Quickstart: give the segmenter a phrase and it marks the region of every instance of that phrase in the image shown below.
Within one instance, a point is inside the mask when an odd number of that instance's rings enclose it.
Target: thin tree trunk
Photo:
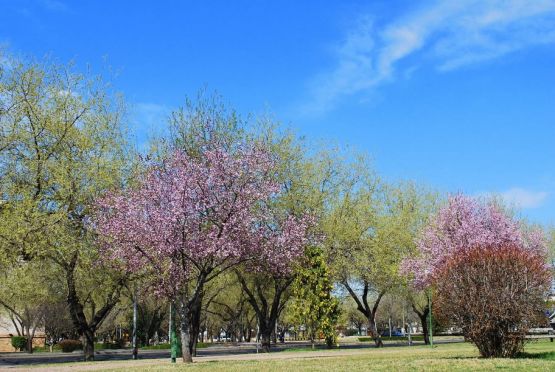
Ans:
[[[383,347],[383,342],[377,330],[375,318],[381,299],[386,292],[383,290],[379,292],[378,296],[374,302],[372,308],[368,302],[368,296],[370,288],[370,283],[364,282],[363,292],[360,298],[350,286],[347,280],[344,280],[342,283],[349,293],[357,305],[357,309],[366,317],[368,321],[369,331],[371,336],[375,343],[376,347]]]
[[[256,314],[259,326],[259,334],[261,335],[263,352],[269,352],[270,350],[272,335],[276,336],[275,331],[277,320],[281,311],[288,299],[282,297],[284,293],[293,281],[293,276],[285,279],[281,278],[274,278],[274,288],[273,295],[270,302],[266,297],[266,293],[259,283],[255,283],[254,291],[250,289],[245,279],[237,269],[236,271],[237,277],[242,288],[246,295],[248,300]],[[274,341],[277,343],[277,339]]]
[[[418,310],[414,304],[412,304],[412,308],[413,310],[417,315],[421,323],[424,339],[425,345],[429,345],[430,344],[429,333],[428,319],[429,309],[430,308],[426,307],[421,311]]]

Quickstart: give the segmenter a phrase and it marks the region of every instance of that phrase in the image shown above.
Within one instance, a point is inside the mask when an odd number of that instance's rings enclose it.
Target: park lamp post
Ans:
[[[177,350],[176,335],[174,321],[174,309],[173,302],[174,301],[170,300],[170,304],[169,325],[169,331],[168,336],[170,345],[171,353],[171,363],[176,363],[177,354]]]
[[[170,305],[169,328],[169,338],[171,353],[171,362],[176,364],[176,359],[182,356],[182,347],[181,342],[179,337],[177,337],[175,323],[175,308],[173,300],[170,300]]]
[[[136,360],[138,357],[137,331],[137,286],[135,282],[134,286],[133,303],[133,324],[132,345],[132,359]]]

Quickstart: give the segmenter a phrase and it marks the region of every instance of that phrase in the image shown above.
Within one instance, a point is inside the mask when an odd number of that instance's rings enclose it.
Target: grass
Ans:
[[[160,360],[122,361],[87,363],[70,363],[74,367],[88,366],[110,371],[222,371],[236,372],[253,371],[333,371],[360,370],[392,371],[399,370],[424,371],[488,371],[501,369],[511,371],[544,371],[555,370],[555,344],[543,340],[528,344],[524,352],[516,359],[481,359],[472,344],[464,343],[442,344],[432,349],[426,346],[373,348],[353,350],[340,349],[328,350],[319,350],[313,353],[297,353],[281,352],[262,356],[263,360],[208,361],[186,365],[179,363],[172,365],[166,359]],[[58,364],[50,367],[62,367]],[[264,357],[277,358],[268,359]]]

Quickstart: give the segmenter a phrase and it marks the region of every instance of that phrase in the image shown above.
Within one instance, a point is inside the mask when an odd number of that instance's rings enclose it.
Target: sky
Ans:
[[[523,216],[538,223],[555,225],[555,0],[361,1],[118,1],[0,0],[0,45],[14,55],[38,57],[49,56],[62,63],[74,61],[78,70],[109,71],[116,89],[123,93],[130,105],[130,117],[138,146],[143,145],[151,135],[165,131],[167,114],[203,89],[217,92],[243,115],[267,113],[312,141],[325,141],[349,146],[370,155],[378,172],[388,181],[413,180],[443,192],[462,192],[472,195],[498,195],[521,210]]]

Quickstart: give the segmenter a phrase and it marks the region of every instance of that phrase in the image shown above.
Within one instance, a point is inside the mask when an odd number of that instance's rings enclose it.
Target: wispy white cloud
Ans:
[[[339,98],[370,90],[396,78],[399,72],[402,77],[405,73],[399,66],[400,62],[419,53],[426,57],[421,60],[432,64],[440,71],[446,71],[489,60],[535,45],[555,42],[555,0],[460,0],[458,1],[438,1],[393,20],[385,25],[376,26],[375,19],[368,15],[361,17],[345,38],[335,49],[337,61],[335,66],[332,70],[322,73],[312,80],[311,91],[311,98],[304,108],[305,111],[320,112],[332,108]],[[411,66],[406,67],[407,70],[414,69],[419,63],[411,60]]]
[[[500,196],[507,204],[515,206],[519,208],[528,209],[541,207],[546,201],[548,199],[549,193],[545,191],[534,191],[516,187],[507,190],[501,193],[500,192]]]
[[[133,106],[133,110],[135,118],[139,124],[148,127],[155,127],[165,125],[167,121],[167,117],[170,111],[168,107],[164,105],[155,103],[138,103]]]
[[[150,140],[153,137],[165,134],[168,128],[168,119],[171,111],[169,107],[167,106],[155,103],[146,103],[144,102],[133,105],[131,109],[131,117],[138,147],[140,151],[146,151],[148,148]]]
[[[67,4],[61,1],[57,0],[39,0],[39,3],[45,8],[54,11],[63,12],[68,10],[68,8]]]

